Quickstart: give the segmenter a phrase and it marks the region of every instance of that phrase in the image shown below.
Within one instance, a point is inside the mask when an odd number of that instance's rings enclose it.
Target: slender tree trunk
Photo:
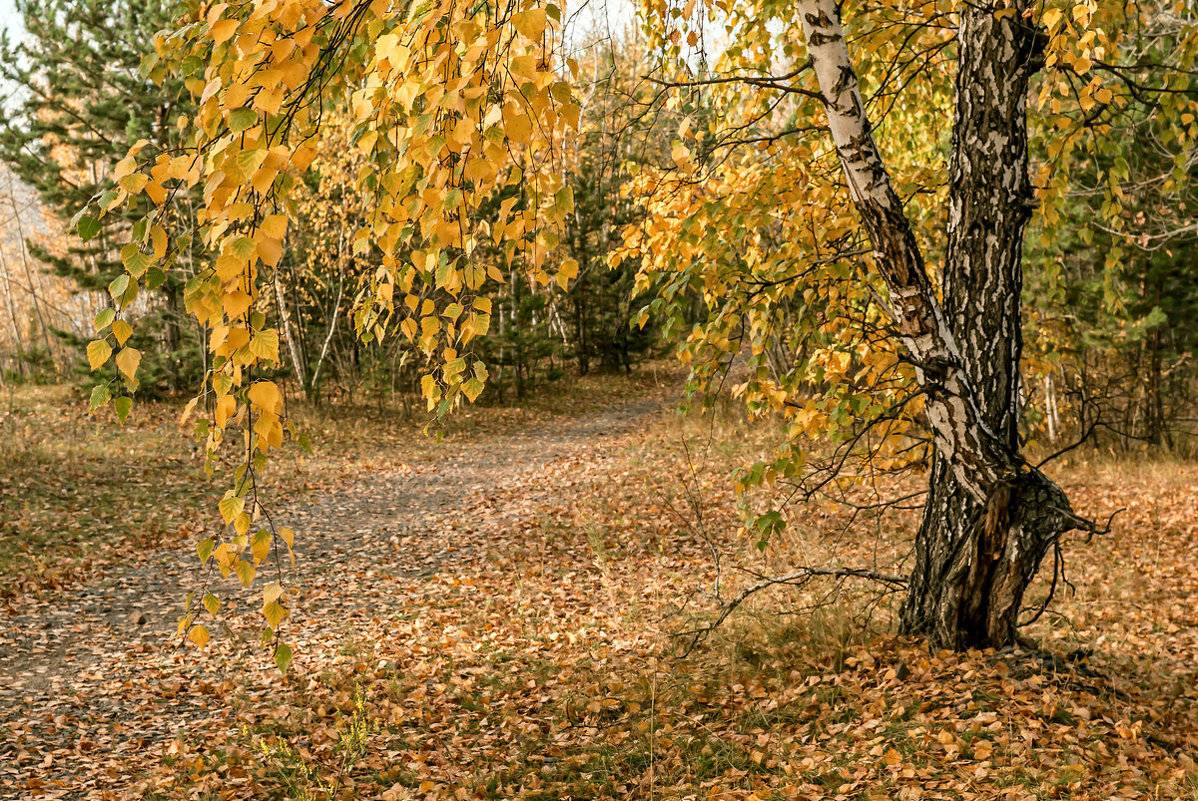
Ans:
[[[1163,359],[1162,355],[1163,345],[1162,327],[1158,325],[1150,332],[1148,343],[1150,350],[1149,384],[1151,405],[1149,414],[1151,422],[1149,436],[1155,444],[1172,447],[1172,440],[1168,428],[1165,411],[1164,394]],[[1162,287],[1159,275],[1154,282],[1155,305],[1160,308],[1162,300]]]
[[[319,385],[320,374],[337,327],[341,301],[343,296],[344,282],[344,272],[342,271],[339,277],[339,283],[337,295],[334,301],[331,321],[313,371],[309,393],[313,401],[318,405],[321,399]]]
[[[13,220],[17,228],[19,253],[26,277],[33,308],[47,352],[47,356],[51,361],[53,368],[57,373],[57,364],[54,358],[54,351],[50,333],[42,308],[43,304],[39,297],[41,290],[40,282],[36,280],[35,275],[28,257],[26,242],[21,214],[21,210],[18,206],[14,179],[9,175],[8,199],[13,211]]]
[[[1040,37],[1021,19],[1026,0],[1017,0],[1013,15],[1008,5],[961,6],[956,121],[950,170],[948,241],[941,302],[927,274],[920,249],[874,142],[834,0],[803,0],[799,4],[808,46],[849,190],[874,247],[877,270],[887,286],[896,331],[915,365],[936,452],[924,518],[916,539],[916,561],[902,615],[904,631],[927,635],[935,646],[957,648],[1006,645],[1013,639],[1023,593],[1047,550],[1063,531],[1089,524],[1074,515],[1062,490],[1019,455],[1018,414],[1023,233],[1032,208],[1027,166],[1025,106],[1028,80],[1038,67]]]
[[[281,329],[284,341],[287,347],[295,377],[301,388],[306,391],[310,389],[303,363],[293,334],[286,300],[284,295],[283,282],[280,270],[276,269],[274,280],[274,288]]]
[[[0,247],[0,270],[3,274],[5,282],[5,300],[11,323],[15,346],[18,352],[24,351],[24,344],[14,305],[15,300],[9,268],[2,249]]]

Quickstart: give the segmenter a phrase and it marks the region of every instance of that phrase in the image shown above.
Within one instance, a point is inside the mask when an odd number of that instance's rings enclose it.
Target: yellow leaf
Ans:
[[[218,613],[220,608],[220,602],[216,595],[209,592],[204,595],[202,602],[204,607],[209,613],[214,615]]]
[[[264,604],[269,604],[279,600],[283,595],[284,591],[280,583],[276,581],[267,584],[263,589]]]
[[[575,103],[569,103],[562,106],[560,112],[563,117],[573,129],[577,130],[579,126],[581,107]]]
[[[283,239],[286,233],[288,225],[288,219],[285,215],[277,214],[267,215],[262,222],[259,229],[265,236],[276,239]]]
[[[166,253],[168,246],[168,237],[165,231],[161,225],[154,225],[151,229],[151,238],[153,245],[154,256],[155,260],[161,259]]]
[[[261,232],[255,238],[258,255],[263,262],[271,266],[277,266],[283,254],[283,248],[281,240],[265,236],[261,236]]]
[[[270,552],[271,536],[267,530],[264,529],[257,532],[250,544],[251,553],[256,563],[259,563],[268,557]]]
[[[223,519],[226,524],[233,522],[243,511],[245,507],[245,500],[243,497],[233,494],[231,490],[220,502],[218,506]]]
[[[288,615],[287,609],[277,602],[264,603],[263,612],[269,625],[273,628],[277,628]]]
[[[489,179],[494,177],[496,173],[495,165],[487,159],[483,158],[473,158],[468,161],[463,171],[466,178],[472,181],[477,182]]]
[[[197,624],[190,629],[187,638],[201,648],[207,644],[210,638],[210,633],[206,627],[200,624]]]
[[[226,293],[222,298],[222,304],[226,314],[230,319],[242,316],[249,308],[252,302],[251,296],[239,288],[230,293]]]
[[[199,399],[193,397],[187,404],[180,416],[180,425],[186,424],[190,417],[194,412],[198,404]]]
[[[144,189],[147,195],[156,206],[161,206],[167,201],[167,193],[164,187],[159,182],[151,181],[145,185]]]
[[[270,381],[258,381],[251,386],[247,393],[250,401],[253,405],[264,411],[274,412],[281,404],[281,394],[276,384]]]
[[[252,583],[257,569],[248,561],[238,560],[233,567],[234,571],[244,586],[248,588]]]
[[[263,165],[254,175],[251,180],[251,184],[255,190],[262,194],[267,194],[272,186],[274,181],[278,174],[277,170]]]
[[[512,24],[524,37],[534,40],[540,40],[547,23],[545,8],[537,8],[512,15]]]
[[[181,180],[185,178],[191,169],[192,163],[188,157],[184,156],[179,156],[171,159],[169,167],[169,177],[176,180]]]
[[[526,144],[530,141],[533,128],[533,124],[522,107],[516,101],[509,101],[503,108],[502,114],[507,137],[513,141],[522,144]]]
[[[87,348],[87,354],[90,366],[94,370],[98,369],[107,362],[112,352],[112,348],[106,340],[102,339],[91,341]]]
[[[114,168],[113,175],[114,180],[119,181],[133,172],[136,166],[136,161],[132,156],[128,156],[116,164]]]
[[[278,114],[280,108],[283,100],[283,94],[279,91],[272,91],[264,88],[256,95],[253,103],[254,107],[267,114],[272,116]]]
[[[671,157],[675,164],[680,169],[686,169],[690,162],[691,152],[684,144],[676,144],[671,151]]]
[[[222,19],[213,24],[210,29],[209,34],[215,45],[219,45],[229,40],[234,34],[240,22],[235,19]]]
[[[257,332],[249,342],[250,353],[258,359],[265,362],[279,362],[278,349],[279,343],[277,330],[271,329],[266,329]]]
[[[217,427],[223,428],[228,420],[234,413],[236,409],[236,400],[234,396],[226,394],[219,396],[216,402],[214,410],[214,416]]]
[[[294,168],[301,171],[306,170],[311,163],[315,158],[317,154],[315,149],[307,146],[301,146],[295,151],[290,160]]]
[[[132,327],[125,319],[115,319],[112,324],[112,331],[116,338],[119,344],[123,346],[128,339],[132,332]]]
[[[118,352],[115,360],[118,369],[125,377],[128,381],[133,382],[141,359],[141,354],[137,349],[130,347],[124,347]]]
[[[146,186],[148,179],[146,175],[139,173],[132,173],[119,179],[118,184],[124,189],[132,195],[137,195]]]
[[[246,262],[230,252],[218,257],[214,266],[217,274],[223,282],[228,282],[241,277],[245,270]]]

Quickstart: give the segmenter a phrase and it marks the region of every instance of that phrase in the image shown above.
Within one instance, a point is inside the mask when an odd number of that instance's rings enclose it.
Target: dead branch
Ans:
[[[879,572],[862,568],[840,567],[831,567],[827,568],[804,566],[784,575],[765,577],[743,589],[734,597],[721,605],[719,614],[714,621],[698,628],[676,634],[675,637],[687,637],[692,638],[683,655],[689,654],[700,641],[717,628],[748,598],[759,591],[775,586],[803,587],[814,578],[828,577],[842,580],[854,578],[877,582],[886,585],[888,591],[894,591],[906,586],[909,582],[907,577]]]

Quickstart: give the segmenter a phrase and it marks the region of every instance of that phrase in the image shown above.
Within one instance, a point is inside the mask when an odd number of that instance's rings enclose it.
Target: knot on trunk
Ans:
[[[1019,19],[1015,24],[1016,39],[1020,57],[1020,71],[1025,78],[1029,78],[1045,67],[1045,54],[1050,38],[1048,33],[1030,20]]]

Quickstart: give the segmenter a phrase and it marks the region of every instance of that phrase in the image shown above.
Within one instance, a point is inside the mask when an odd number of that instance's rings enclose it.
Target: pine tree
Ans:
[[[141,65],[154,33],[168,25],[178,4],[171,0],[17,0],[26,33],[20,43],[0,39],[0,77],[16,88],[16,105],[0,126],[0,157],[20,179],[38,192],[44,205],[66,226],[71,218],[107,185],[112,165],[125,156],[132,144],[143,139],[159,150],[170,150],[176,141],[175,119],[194,110],[180,76],[172,77],[159,86],[142,74]],[[187,322],[182,301],[184,277],[153,268],[146,285],[155,291],[138,304],[140,316],[157,318],[151,324],[135,326],[135,344],[146,356],[142,386],[153,392],[194,386],[201,374],[198,330]],[[81,291],[103,292],[123,270],[119,247],[128,240],[132,221],[144,216],[147,200],[143,197],[120,214],[105,216],[95,236],[52,250],[30,241],[30,251],[58,274],[72,279]],[[186,213],[187,203],[177,205],[175,214]]]

